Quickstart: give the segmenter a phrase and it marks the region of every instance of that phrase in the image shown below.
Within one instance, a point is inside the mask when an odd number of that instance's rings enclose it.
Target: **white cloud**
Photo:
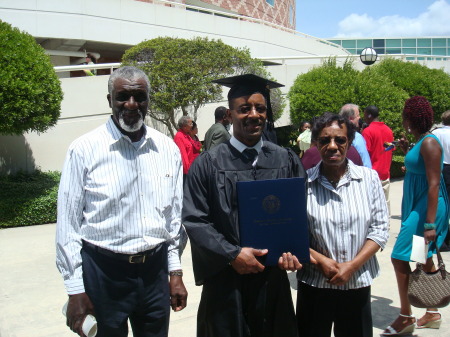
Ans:
[[[395,37],[418,36],[446,36],[450,35],[450,4],[445,0],[437,0],[427,8],[425,12],[414,18],[403,17],[399,15],[385,16],[377,19],[371,17],[367,14],[351,14],[339,22],[339,31],[336,37]]]

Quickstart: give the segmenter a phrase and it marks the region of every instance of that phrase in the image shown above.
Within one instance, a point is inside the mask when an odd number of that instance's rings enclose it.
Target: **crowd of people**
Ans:
[[[68,150],[58,194],[58,217],[56,238],[57,266],[62,275],[69,298],[67,308],[67,325],[73,331],[83,337],[82,324],[87,314],[95,316],[98,324],[98,337],[128,336],[128,320],[136,337],[168,336],[170,310],[179,311],[186,307],[188,294],[184,283],[180,257],[189,237],[195,282],[203,287],[197,317],[197,337],[329,337],[333,330],[336,337],[372,337],[371,284],[381,271],[375,254],[385,248],[389,235],[389,169],[392,156],[393,133],[379,118],[381,114],[374,105],[364,109],[365,129],[359,134],[359,107],[353,104],[345,104],[338,114],[326,112],[304,125],[298,141],[303,147],[302,159],[294,151],[276,145],[269,89],[280,87],[279,83],[249,74],[220,79],[215,82],[228,87],[228,107],[219,107],[214,111],[215,122],[206,133],[203,147],[197,136],[197,126],[190,116],[182,116],[178,122],[178,131],[173,140],[144,124],[149,102],[149,80],[144,71],[128,66],[117,69],[109,78],[107,98],[113,114],[107,123],[74,141]],[[444,129],[432,135],[433,111],[425,97],[413,97],[406,102],[403,112],[403,125],[417,142],[411,149],[405,137],[396,145],[406,152],[402,224],[392,255],[401,305],[399,316],[383,333],[386,337],[411,333],[416,328],[438,328],[442,319],[437,308],[429,308],[418,321],[412,315],[406,292],[408,282],[412,235],[421,235],[430,245],[425,270],[436,270],[431,257],[447,236],[449,216],[448,190],[449,186],[450,112],[443,113]],[[303,179],[305,202],[297,207],[304,207],[309,234],[309,262],[303,263],[289,251],[282,252],[274,266],[265,264],[266,247],[246,247],[241,244],[238,199],[237,183],[288,178]],[[297,272],[298,292],[295,311],[287,271]],[[247,212],[257,212],[258,205],[250,203],[243,206]]]

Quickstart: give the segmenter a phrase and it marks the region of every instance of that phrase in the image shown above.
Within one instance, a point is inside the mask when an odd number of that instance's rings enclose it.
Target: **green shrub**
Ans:
[[[60,115],[60,106],[63,95],[60,82],[45,51],[34,39],[30,34],[23,32],[0,20],[0,110],[2,117],[0,121],[0,134],[21,134],[28,131],[44,132],[50,127],[55,125]]]
[[[60,177],[60,172],[44,172],[36,171],[33,173],[25,173],[21,172],[14,175],[4,176],[0,176],[0,227],[11,227],[35,225],[56,222],[57,206],[57,193]]]
[[[404,158],[405,158],[403,154],[394,154],[393,157],[390,172],[391,176],[391,180],[393,178],[400,178],[404,176],[405,174],[405,172],[403,172],[402,168],[404,165]]]

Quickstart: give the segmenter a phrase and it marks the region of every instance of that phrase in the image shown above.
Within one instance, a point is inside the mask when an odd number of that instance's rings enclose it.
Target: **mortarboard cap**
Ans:
[[[272,108],[270,102],[270,90],[275,88],[284,87],[284,85],[261,77],[253,74],[246,74],[242,75],[234,76],[211,81],[213,82],[230,88],[227,96],[229,101],[234,98],[251,95],[255,93],[260,93],[266,98],[267,106],[267,116],[268,126],[270,129],[273,128],[273,117]]]

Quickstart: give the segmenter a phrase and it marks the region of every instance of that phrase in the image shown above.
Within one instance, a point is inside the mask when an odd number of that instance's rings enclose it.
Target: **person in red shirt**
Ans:
[[[192,163],[199,154],[201,146],[201,143],[194,140],[191,136],[194,127],[194,123],[191,117],[187,116],[183,116],[179,119],[178,124],[179,129],[174,137],[174,141],[177,145],[179,147],[182,159],[183,167],[183,174],[186,175]]]
[[[372,163],[372,167],[378,174],[382,184],[386,199],[389,211],[390,213],[390,201],[389,197],[390,177],[390,167],[391,167],[393,148],[392,143],[394,139],[392,130],[383,122],[379,121],[379,109],[373,105],[369,105],[364,111],[364,121],[369,125],[364,129],[362,134],[366,142],[367,149]]]

